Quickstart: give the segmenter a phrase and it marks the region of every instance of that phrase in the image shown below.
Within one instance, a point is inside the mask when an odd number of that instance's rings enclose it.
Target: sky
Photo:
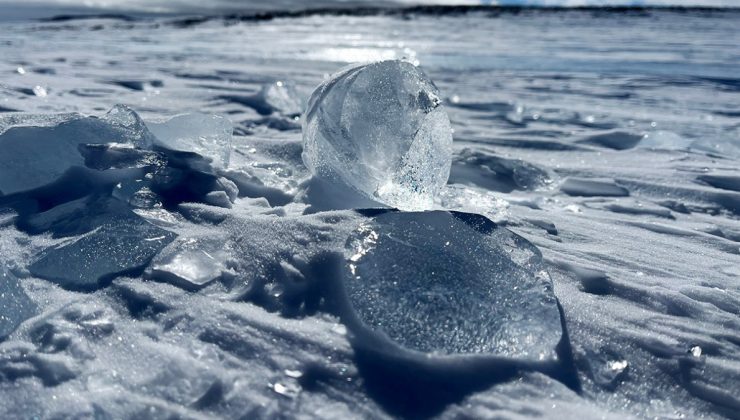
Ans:
[[[0,20],[8,20],[46,17],[62,14],[99,13],[172,13],[178,14],[205,13],[218,13],[238,11],[295,10],[321,7],[346,6],[359,4],[365,6],[383,6],[428,4],[465,5],[527,5],[550,6],[585,6],[630,5],[687,6],[740,7],[740,0],[371,0],[367,1],[357,0],[0,0]]]

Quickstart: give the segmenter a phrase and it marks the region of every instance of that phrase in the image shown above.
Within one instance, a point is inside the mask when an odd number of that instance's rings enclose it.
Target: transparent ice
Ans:
[[[430,208],[434,197],[447,181],[450,169],[452,136],[449,119],[441,103],[437,87],[419,68],[408,62],[393,60],[353,66],[337,73],[318,87],[311,96],[303,123],[303,161],[315,176],[344,184],[375,201],[405,210],[417,210]]]
[[[560,316],[549,275],[546,270],[539,250],[525,239],[479,215],[444,211],[427,212],[385,212],[359,226],[347,243],[348,275],[344,285],[350,303],[358,319],[371,330],[407,349],[436,354],[490,354],[531,361],[555,359],[555,349],[562,335]]]
[[[54,181],[73,166],[84,166],[84,161],[78,146],[88,144],[114,143],[129,144],[146,149],[151,146],[153,139],[143,122],[134,111],[124,106],[118,105],[101,118],[93,117],[82,117],[76,114],[66,114],[62,117],[50,120],[41,126],[29,126],[26,122],[18,120],[18,125],[7,127],[0,137],[0,191],[5,194],[20,192],[40,187]]]
[[[2,340],[15,330],[22,322],[36,314],[38,308],[26,294],[19,282],[18,278],[13,275],[6,267],[2,261],[0,261],[0,341]]]
[[[127,273],[138,270],[148,262],[178,235],[160,228],[131,213],[110,213],[101,218],[101,225],[92,231],[79,237],[68,243],[49,249],[28,267],[33,276],[47,279],[71,290],[93,290],[99,287],[101,282],[116,274]]]
[[[160,122],[147,122],[147,126],[156,138],[154,143],[171,150],[193,152],[211,159],[214,166],[227,167],[229,163],[232,145],[232,138],[233,126],[229,120],[221,116],[198,113],[192,113],[175,116],[166,121]]]

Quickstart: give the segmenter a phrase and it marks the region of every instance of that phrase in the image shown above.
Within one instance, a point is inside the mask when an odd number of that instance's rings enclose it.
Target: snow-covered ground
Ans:
[[[107,19],[3,23],[0,27],[0,341],[0,418],[417,417],[740,418],[740,47],[740,14],[734,11],[492,12],[436,15],[406,13],[372,16],[312,16],[269,20],[160,18],[143,20]],[[351,210],[360,206],[332,187],[311,180],[302,160],[300,114],[313,88],[349,62],[404,58],[420,65],[438,87],[454,131],[452,174],[432,214]],[[229,121],[234,125],[233,147],[225,149]],[[200,113],[165,122],[169,115]]]

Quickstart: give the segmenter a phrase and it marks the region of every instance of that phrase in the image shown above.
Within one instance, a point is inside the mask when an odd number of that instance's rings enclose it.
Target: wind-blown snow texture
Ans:
[[[517,14],[398,15],[357,17],[315,16],[259,22],[170,20],[130,22],[104,20],[3,24],[0,33],[0,146],[0,162],[9,162],[9,150],[25,159],[22,167],[0,166],[0,265],[0,373],[0,417],[202,418],[295,416],[332,418],[405,416],[474,417],[737,418],[740,406],[740,95],[737,12],[521,12]],[[455,132],[450,181],[437,200],[438,211],[422,216],[385,210],[337,210],[357,206],[331,186],[310,179],[301,159],[300,109],[314,87],[348,62],[405,57],[418,61],[438,87]],[[542,311],[528,311],[538,340],[522,339],[524,351],[503,355],[474,334],[500,328],[499,319],[476,319],[480,329],[465,324],[466,318],[492,313],[521,318],[521,307],[502,308],[532,292],[543,301]],[[363,283],[354,277],[377,268],[389,273],[419,272],[453,276],[446,260],[464,267],[446,297],[437,283],[413,305],[419,286],[386,276]],[[224,153],[223,121],[209,114],[223,115],[234,124],[231,153]],[[171,116],[196,113],[167,122],[194,128],[173,133],[153,124]],[[443,306],[465,305],[465,311],[448,311],[449,320],[428,308],[435,300]],[[493,265],[501,268],[493,290],[478,276]],[[458,241],[462,229],[474,230],[452,254],[440,251]],[[526,338],[527,321],[503,338]],[[400,257],[395,262],[377,246],[386,243]],[[427,240],[422,250],[408,240]],[[37,162],[25,149],[38,148]]]

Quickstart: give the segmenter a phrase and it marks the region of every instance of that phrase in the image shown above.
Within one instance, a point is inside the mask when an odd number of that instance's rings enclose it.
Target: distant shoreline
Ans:
[[[445,5],[430,5],[432,6],[364,7],[350,7],[310,8],[298,10],[253,11],[217,13],[212,14],[174,13],[93,13],[73,13],[33,19],[42,22],[65,22],[78,20],[106,19],[130,22],[156,18],[175,18],[171,23],[180,26],[189,26],[215,20],[234,21],[262,21],[283,18],[298,18],[323,15],[332,16],[398,16],[402,17],[419,15],[428,16],[452,16],[472,13],[489,15],[495,17],[502,15],[587,12],[599,14],[649,14],[654,12],[693,13],[740,13],[740,6],[723,7],[703,6],[549,6],[523,5],[516,6],[506,5],[461,5],[457,6]]]

